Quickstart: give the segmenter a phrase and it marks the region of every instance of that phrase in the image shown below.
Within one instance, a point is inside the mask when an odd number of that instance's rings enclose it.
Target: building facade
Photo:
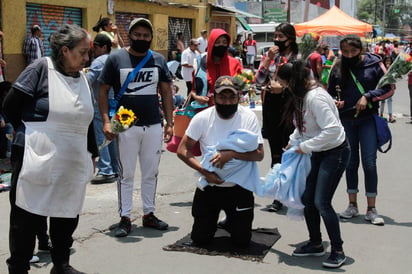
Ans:
[[[175,1],[153,0],[146,1],[141,0],[31,0],[0,0],[0,11],[1,15],[0,28],[4,32],[3,46],[3,57],[8,64],[5,70],[5,80],[14,81],[25,66],[22,50],[24,39],[30,32],[31,27],[36,24],[41,26],[43,33],[43,39],[46,49],[46,54],[50,53],[48,38],[58,27],[66,23],[79,25],[88,31],[93,38],[96,34],[92,29],[100,17],[110,17],[118,27],[124,41],[128,44],[127,36],[129,23],[136,17],[145,17],[152,21],[154,29],[154,36],[151,48],[164,55],[168,59],[172,58],[170,53],[175,48],[176,34],[181,31],[184,35],[184,42],[187,47],[191,38],[199,37],[202,29],[210,30],[214,28],[223,28],[234,37],[236,33],[236,12],[217,8],[214,1],[202,0],[187,0]]]

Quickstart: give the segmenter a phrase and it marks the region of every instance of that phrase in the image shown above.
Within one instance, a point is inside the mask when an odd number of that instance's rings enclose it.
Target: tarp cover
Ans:
[[[347,14],[337,7],[333,5],[333,7],[323,14],[307,22],[296,24],[294,25],[296,32],[298,36],[302,36],[308,33],[315,33],[319,35],[325,36],[355,34],[361,37],[365,37],[368,32],[372,32],[372,25],[366,23],[356,19]]]

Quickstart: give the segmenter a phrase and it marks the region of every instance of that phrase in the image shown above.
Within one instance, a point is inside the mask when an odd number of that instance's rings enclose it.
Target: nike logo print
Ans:
[[[236,207],[236,211],[239,212],[245,211],[253,209],[253,207],[244,208],[240,208]]]
[[[127,91],[128,93],[135,92],[137,91],[145,88],[152,85],[152,83],[150,84],[148,84],[135,88],[132,90],[128,88],[127,87]]]

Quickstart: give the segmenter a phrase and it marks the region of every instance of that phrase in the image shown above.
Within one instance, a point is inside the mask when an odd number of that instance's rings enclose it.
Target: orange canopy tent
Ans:
[[[296,24],[294,26],[298,37],[308,33],[315,33],[323,36],[355,34],[365,38],[367,32],[372,32],[372,25],[366,23],[356,19],[347,14],[337,7],[333,5],[333,7],[323,14],[307,22]]]

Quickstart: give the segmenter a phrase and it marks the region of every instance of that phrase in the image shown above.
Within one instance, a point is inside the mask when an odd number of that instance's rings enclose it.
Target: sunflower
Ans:
[[[118,111],[116,115],[116,119],[121,123],[122,127],[127,128],[129,128],[133,123],[136,119],[136,117],[133,111],[125,108],[122,107],[124,106],[121,106]]]

